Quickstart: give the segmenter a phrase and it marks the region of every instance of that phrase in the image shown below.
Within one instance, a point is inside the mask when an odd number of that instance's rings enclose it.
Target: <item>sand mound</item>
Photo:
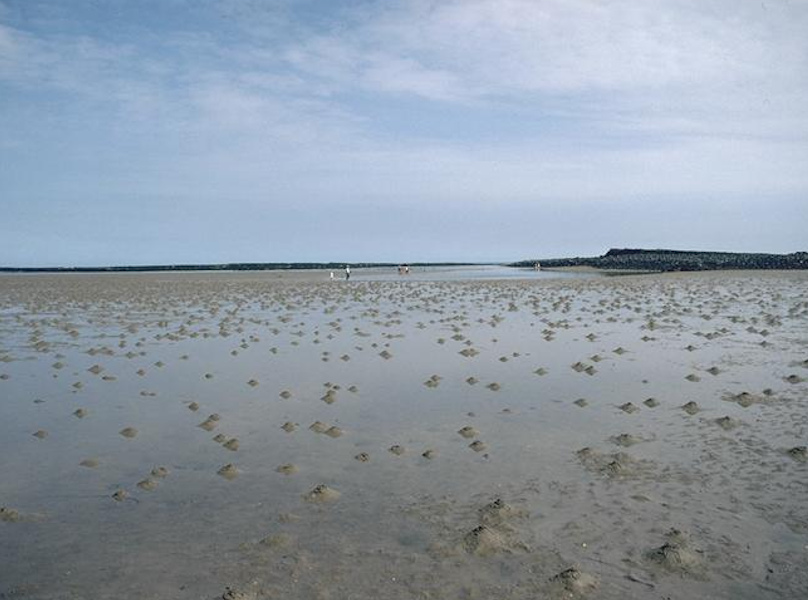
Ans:
[[[802,462],[808,462],[808,448],[805,446],[795,446],[787,451],[788,455],[795,460]]]
[[[362,462],[367,462],[371,459],[370,458],[369,454],[365,452],[361,452],[354,457],[357,461]]]
[[[690,415],[694,415],[700,411],[698,404],[694,401],[689,401],[681,407],[686,413]]]
[[[151,470],[151,476],[162,479],[168,476],[169,470],[165,467],[161,466],[157,466]]]
[[[317,433],[325,433],[329,428],[329,426],[319,421],[316,421],[310,425],[309,429]]]
[[[328,436],[333,438],[337,438],[343,436],[343,430],[336,426],[332,426],[323,432],[323,433]]]
[[[624,447],[629,447],[635,444],[642,442],[644,440],[641,438],[627,433],[623,433],[618,435],[611,438],[610,437],[611,441],[617,445]]]
[[[628,414],[632,414],[641,410],[635,405],[631,402],[627,402],[619,406],[620,410]]]
[[[432,374],[424,383],[428,387],[433,388],[437,387],[442,379],[442,377],[436,374]]]
[[[298,426],[298,424],[292,422],[286,421],[280,428],[287,432],[292,432],[296,430]]]
[[[18,522],[22,520],[22,517],[19,512],[15,509],[3,506],[0,506],[0,522]]]
[[[336,501],[341,496],[340,492],[331,488],[324,484],[319,484],[309,492],[303,496],[304,500],[314,503],[323,503]]]
[[[674,542],[667,542],[649,553],[649,559],[671,571],[690,572],[699,567],[702,559],[698,552],[682,544]]]
[[[498,498],[480,508],[478,514],[480,523],[489,526],[495,526],[500,525],[514,518],[524,516],[524,512],[517,509],[507,503],[500,498]]]
[[[476,452],[481,452],[487,449],[487,445],[483,442],[479,440],[476,440],[469,445],[469,449],[470,448]]]
[[[596,457],[596,452],[590,447],[584,447],[575,452],[579,459],[583,460],[587,460]]]
[[[212,431],[218,424],[218,420],[212,419],[209,417],[197,426],[207,431]]]
[[[123,437],[131,439],[137,435],[137,430],[133,427],[125,427],[118,432],[118,433],[122,435]]]
[[[595,589],[598,584],[597,578],[587,573],[581,571],[575,567],[571,567],[551,577],[551,581],[561,585],[568,592],[572,594],[582,594]]]
[[[258,595],[254,592],[249,592],[241,591],[228,587],[227,587],[225,591],[221,596],[221,600],[258,600]]]
[[[399,456],[404,454],[405,453],[405,449],[403,446],[399,445],[392,445],[388,450],[392,453]]]
[[[265,537],[258,542],[260,545],[272,548],[280,548],[289,546],[293,540],[293,538],[287,534],[283,533],[275,533],[277,534],[272,534]]]
[[[647,471],[652,464],[650,461],[636,459],[624,452],[620,452],[609,454],[601,454],[588,447],[577,450],[576,455],[587,470],[605,475],[610,478],[618,478],[623,479],[633,477]]]
[[[715,423],[723,429],[728,431],[734,429],[742,423],[740,421],[733,419],[729,415],[715,419]]]
[[[457,433],[463,437],[469,439],[473,438],[479,435],[479,431],[472,426],[465,426],[460,429]]]
[[[79,465],[88,468],[94,468],[98,467],[100,463],[99,462],[98,460],[91,458],[90,458],[82,460],[79,464],[81,464]]]
[[[704,559],[702,551],[694,547],[685,532],[674,528],[666,534],[667,541],[661,546],[650,551],[647,556],[650,561],[672,572],[691,575],[698,574],[703,570]]]
[[[138,433],[137,429],[133,427],[127,427],[119,431],[119,434],[124,437],[130,439],[136,437]]]
[[[231,438],[230,440],[226,441],[223,445],[223,447],[231,451],[237,451],[239,448],[239,442],[237,438]]]
[[[290,475],[294,474],[298,472],[298,468],[296,465],[289,463],[278,466],[276,471],[285,475]]]
[[[761,397],[746,391],[744,391],[737,394],[730,394],[722,398],[726,401],[734,402],[743,408],[747,408],[757,403],[765,402],[765,400]]]
[[[237,468],[232,463],[228,463],[220,468],[216,473],[225,479],[230,480],[234,479],[239,473]]]
[[[462,543],[463,549],[466,553],[479,556],[488,556],[504,550],[506,545],[502,535],[490,527],[483,525],[479,525],[465,535]]]
[[[48,436],[48,432],[44,430],[38,430],[32,434],[35,437],[39,439],[43,439]]]
[[[605,473],[610,476],[615,477],[625,474],[628,468],[628,464],[625,460],[621,460],[618,458],[614,458],[614,459],[606,463],[602,470]]]
[[[650,408],[653,408],[658,406],[659,405],[659,401],[652,397],[650,397],[643,402],[644,405]]]
[[[137,487],[143,490],[148,491],[152,491],[158,487],[158,483],[155,479],[147,478],[137,483]]]

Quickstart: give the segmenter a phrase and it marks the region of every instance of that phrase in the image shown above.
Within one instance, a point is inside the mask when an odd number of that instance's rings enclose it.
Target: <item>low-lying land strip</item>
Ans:
[[[808,269],[808,252],[797,252],[789,254],[743,253],[691,251],[631,249],[610,249],[605,255],[594,257],[582,257],[519,261],[510,265],[516,267],[533,267],[539,262],[542,268],[554,268],[583,266],[608,270],[664,271],[736,270],[759,269]]]

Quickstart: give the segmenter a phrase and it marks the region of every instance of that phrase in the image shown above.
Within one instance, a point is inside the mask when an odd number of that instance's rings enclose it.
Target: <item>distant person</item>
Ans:
[[[330,280],[334,281],[335,277],[334,271],[330,271]]]
[[[346,265],[345,270],[345,277],[346,281],[350,279],[351,272],[350,270],[350,266]]]

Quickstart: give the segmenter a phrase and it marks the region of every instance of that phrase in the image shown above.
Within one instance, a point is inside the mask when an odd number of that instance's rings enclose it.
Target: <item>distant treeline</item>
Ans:
[[[555,259],[525,260],[509,265],[519,267],[533,267],[538,261],[543,268],[585,266],[603,269],[650,271],[682,271],[760,269],[808,269],[808,252],[798,252],[789,254],[737,253],[692,251],[631,249],[610,249],[605,255],[597,257],[580,257]]]
[[[543,268],[586,266],[602,269],[648,271],[691,271],[733,269],[808,269],[808,251],[788,254],[738,253],[667,250],[625,249],[610,249],[604,256],[525,260],[508,264],[513,267],[533,267],[538,261]],[[119,266],[93,267],[0,267],[0,272],[33,273],[80,273],[135,272],[208,271],[261,271],[284,270],[310,270],[315,269],[340,271],[347,265],[353,268],[396,268],[400,263],[352,262],[332,262],[324,263],[304,262],[241,263]],[[408,264],[412,267],[466,266],[481,263],[463,262],[418,262]]]
[[[298,263],[243,263],[209,264],[157,265],[122,266],[90,267],[0,267],[0,272],[34,273],[38,272],[47,273],[87,273],[110,272],[155,272],[178,271],[252,271],[275,270],[308,270],[312,269],[335,270],[341,270],[348,266],[355,268],[388,267],[392,269],[400,265],[396,263],[381,263],[359,262],[353,263],[339,262],[319,263],[302,262]],[[407,263],[412,267],[463,266],[473,263]]]

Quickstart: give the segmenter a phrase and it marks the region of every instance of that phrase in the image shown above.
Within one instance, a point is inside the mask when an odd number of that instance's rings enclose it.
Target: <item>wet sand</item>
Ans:
[[[497,278],[495,268],[451,269],[407,277],[356,269],[350,281],[329,281],[327,272],[0,275],[0,597],[50,599],[145,597],[177,599],[364,598],[803,598],[808,589],[808,272],[730,272],[602,277],[590,273]]]

